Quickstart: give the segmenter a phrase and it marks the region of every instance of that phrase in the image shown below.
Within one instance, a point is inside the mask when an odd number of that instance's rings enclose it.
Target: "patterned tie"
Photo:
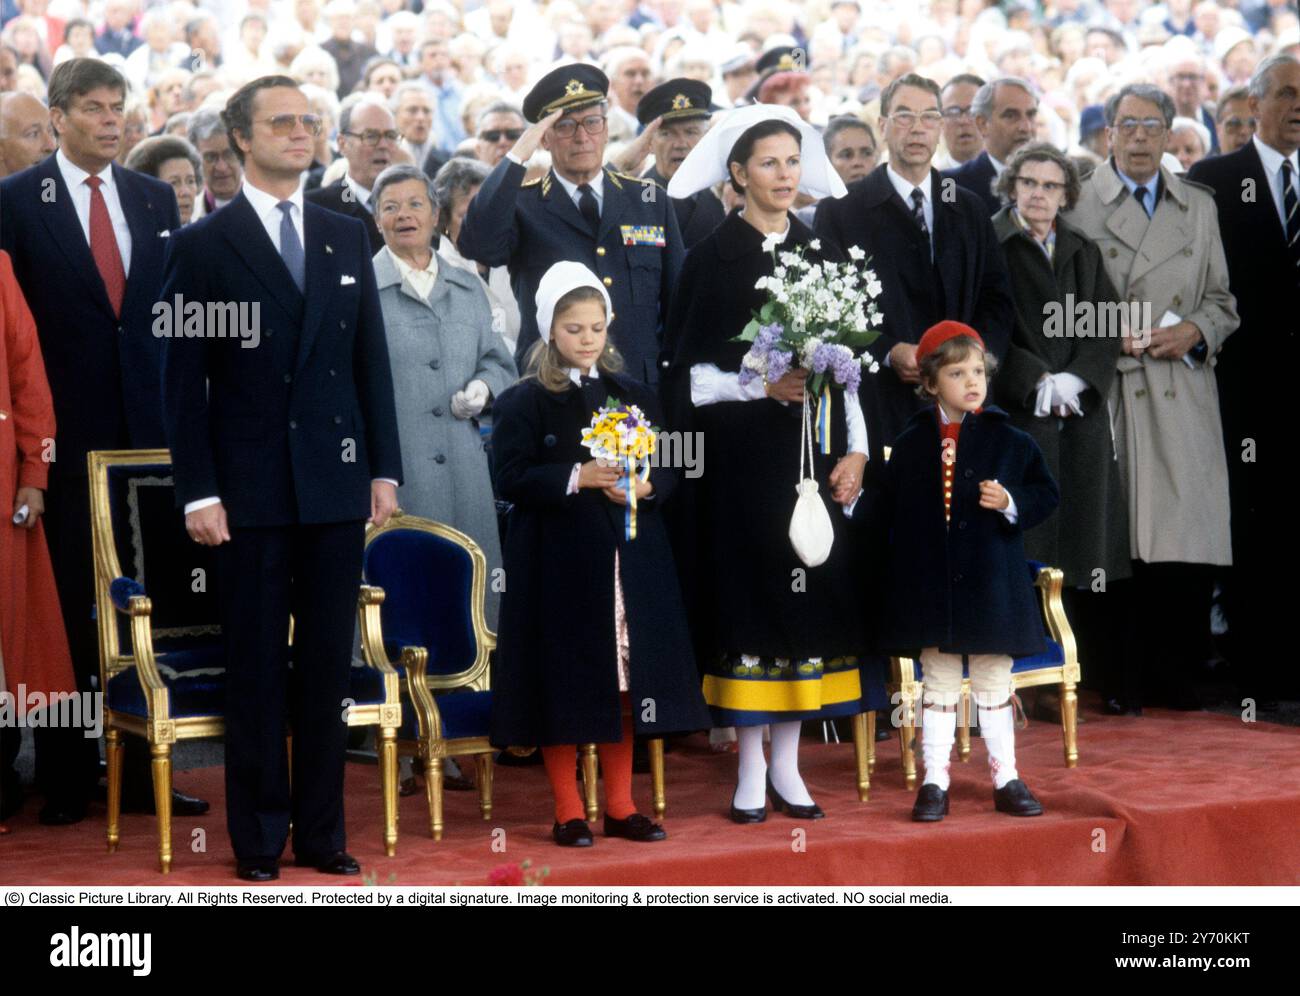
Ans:
[[[122,259],[109,212],[101,188],[103,181],[99,176],[91,176],[84,181],[91,189],[90,222],[90,248],[115,316],[120,317],[125,288],[126,277]]]
[[[1148,207],[1146,201],[1146,197],[1149,192],[1147,188],[1143,186],[1137,186],[1134,190],[1134,196],[1148,217],[1151,217],[1152,212]]]
[[[1288,249],[1296,266],[1300,268],[1300,210],[1298,206],[1299,197],[1297,191],[1294,170],[1289,160],[1284,160],[1282,167],[1283,210],[1285,235]]]
[[[590,185],[584,183],[578,187],[580,195],[579,202],[579,209],[594,235],[598,234],[600,214],[596,198]]]
[[[933,257],[933,245],[929,229],[925,219],[924,208],[924,194],[917,188],[911,192],[912,210],[913,218],[930,244],[932,259]]]
[[[292,201],[280,201],[277,206],[282,213],[282,219],[280,229],[280,254],[300,293],[305,292],[305,257],[303,248],[292,219]]]

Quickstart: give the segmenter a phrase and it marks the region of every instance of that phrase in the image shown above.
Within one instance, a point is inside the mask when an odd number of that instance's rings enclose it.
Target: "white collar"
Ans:
[[[293,194],[286,198],[279,198],[274,195],[255,186],[252,182],[245,178],[241,188],[244,195],[259,217],[265,220],[278,210],[278,206],[282,200],[287,200],[293,204],[301,215],[303,208],[303,196],[301,183],[295,190]]]
[[[1000,176],[1002,172],[1006,169],[1006,163],[1001,162],[990,154],[988,154],[989,160],[994,167],[996,174]]]
[[[572,200],[577,194],[579,185],[562,176],[557,170],[552,171]],[[603,198],[603,167],[589,183],[590,187],[598,200]]]
[[[599,375],[597,369],[594,365],[592,369],[593,372],[585,375],[576,367],[568,367],[569,378],[574,385],[581,387],[581,376],[595,377]]]
[[[370,200],[371,192],[358,183],[348,172],[345,176],[345,183],[352,191],[363,207],[370,211]]]
[[[431,251],[429,263],[421,269],[417,270],[387,246],[383,250],[388,253],[398,270],[400,275],[404,277],[413,273],[428,273],[432,275],[437,275],[437,251]]]
[[[932,175],[928,170],[923,182],[917,186],[894,171],[892,165],[887,165],[886,174],[891,183],[909,209],[912,205],[911,197],[913,190],[920,190],[926,202],[932,201],[931,192]]]
[[[942,425],[946,425],[951,424],[952,420],[948,416],[945,409],[943,407],[936,398],[936,407],[939,413],[940,420]],[[964,423],[965,416],[970,413],[962,412],[962,417],[959,421]]]
[[[73,163],[60,148],[56,154],[56,162],[64,179],[70,190],[80,188],[92,174]],[[114,187],[114,182],[111,162],[96,175],[102,180],[105,187]]]
[[[1271,177],[1279,172],[1284,161],[1290,161],[1294,171],[1300,172],[1300,150],[1293,151],[1289,156],[1285,156],[1279,151],[1266,144],[1256,135],[1251,137],[1264,168],[1267,176]],[[1296,182],[1300,182],[1300,177],[1297,177]]]

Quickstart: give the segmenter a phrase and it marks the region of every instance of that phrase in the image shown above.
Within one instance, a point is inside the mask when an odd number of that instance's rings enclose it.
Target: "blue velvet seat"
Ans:
[[[489,657],[497,641],[483,618],[488,568],[483,550],[469,537],[448,526],[399,512],[381,527],[368,530],[364,560],[361,620],[362,647],[367,663],[392,670],[400,682],[404,719],[397,734],[396,751],[420,757],[424,766],[431,835],[438,841],[443,833],[443,758],[470,755],[474,756],[483,819],[491,818],[492,748],[488,739],[491,696],[489,685]],[[354,691],[366,692],[365,685],[354,682]]]
[[[160,869],[165,875],[171,868],[171,750],[178,740],[222,735],[226,688],[217,605],[213,589],[213,551],[190,542],[176,506],[169,454],[165,450],[93,452],[88,456],[96,602],[100,650],[100,682],[104,692],[109,789],[108,840],[110,852],[119,846],[123,734],[146,738],[152,752],[153,788],[158,824]]]

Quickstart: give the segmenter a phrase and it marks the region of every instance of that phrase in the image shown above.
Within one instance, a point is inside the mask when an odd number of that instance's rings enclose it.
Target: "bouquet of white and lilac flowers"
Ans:
[[[752,344],[741,365],[740,380],[742,387],[760,377],[771,384],[797,366],[809,371],[808,390],[813,397],[821,396],[830,384],[855,393],[861,382],[861,371],[878,372],[878,365],[865,349],[880,335],[878,327],[884,319],[877,305],[883,287],[873,271],[859,265],[867,257],[859,247],[849,247],[850,263],[819,262],[808,259],[802,246],[777,253],[778,237],[770,235],[764,241],[764,250],[772,253],[775,265],[773,275],[760,278],[755,288],[767,291],[770,296],[736,339]],[[821,243],[814,238],[807,247],[817,252]]]

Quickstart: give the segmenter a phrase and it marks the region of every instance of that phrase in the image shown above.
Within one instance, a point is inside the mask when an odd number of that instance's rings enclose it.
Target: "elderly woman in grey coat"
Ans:
[[[476,420],[490,400],[518,379],[511,353],[495,326],[487,297],[477,276],[441,261],[433,249],[435,218],[432,185],[421,169],[401,164],[382,171],[372,190],[372,205],[386,246],[373,257],[388,345],[406,478],[397,495],[403,511],[445,523],[467,534],[484,549],[489,569],[486,615],[488,626],[495,631],[499,602],[501,551],[487,457]]]

